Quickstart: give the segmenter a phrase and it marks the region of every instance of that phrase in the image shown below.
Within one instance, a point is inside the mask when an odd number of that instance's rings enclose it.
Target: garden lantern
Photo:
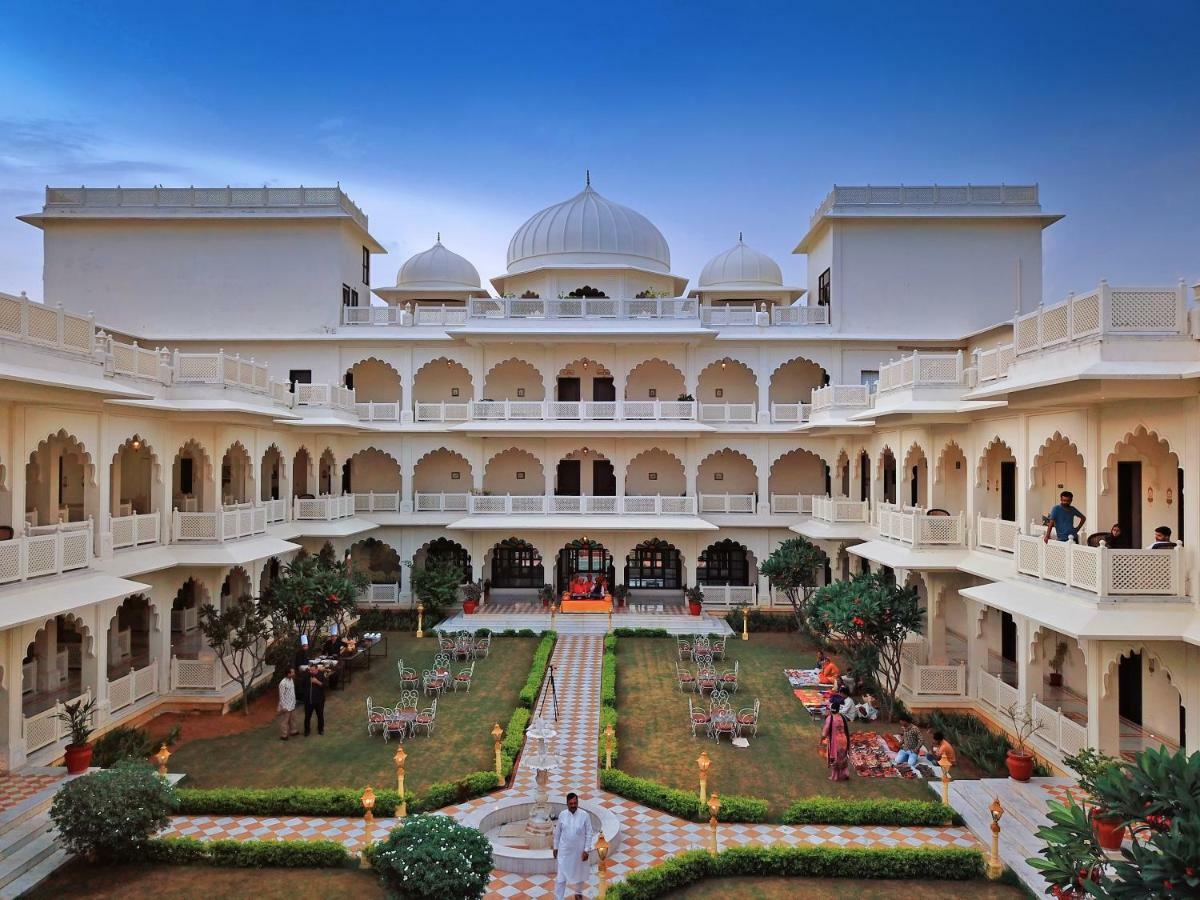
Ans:
[[[741,610],[742,614],[743,622],[742,641],[748,641],[748,624],[749,606],[743,606]]]
[[[491,731],[491,734],[494,740],[495,768],[497,779],[503,785],[502,759],[501,752],[501,740],[503,735],[503,731],[497,722]]]
[[[167,765],[171,754],[164,741],[158,751],[153,757],[158,769],[158,773],[165,778],[168,772]]]
[[[605,769],[611,769],[611,761],[615,740],[615,728],[610,722],[605,729],[606,762]]]
[[[424,607],[423,603],[418,603],[417,607],[418,617],[416,636],[418,638],[424,638],[423,625],[423,617]]]
[[[942,796],[942,803],[949,806],[949,790],[951,761],[944,752],[938,764],[941,770]]]
[[[599,861],[598,866],[599,881],[597,897],[601,900],[606,897],[607,887],[607,858],[609,850],[609,844],[602,832],[598,838],[595,847]]]
[[[397,788],[399,796],[397,807],[397,816],[401,818],[407,816],[407,808],[405,794],[405,763],[407,755],[402,746],[397,749],[393,759],[396,768],[397,782]]]
[[[717,816],[721,807],[721,802],[718,795],[714,793],[709,800],[707,805],[710,812],[711,842],[711,852],[714,856],[718,851]]]
[[[991,852],[987,867],[987,876],[991,879],[998,879],[1003,872],[1003,865],[1000,859],[999,850],[1000,822],[1004,814],[1004,810],[997,796],[988,808],[992,820],[991,829],[992,837]]]
[[[697,760],[700,778],[700,786],[699,797],[702,804],[706,802],[707,798],[707,789],[708,775],[712,763],[706,751],[702,751]]]

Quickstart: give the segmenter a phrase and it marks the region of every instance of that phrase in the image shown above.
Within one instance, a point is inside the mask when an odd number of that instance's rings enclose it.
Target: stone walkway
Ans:
[[[572,790],[617,814],[624,821],[621,843],[610,858],[609,873],[614,880],[687,850],[707,848],[710,834],[709,826],[685,821],[600,790],[597,783],[597,761],[603,634],[561,634],[553,659],[558,709],[558,736],[553,743],[564,765],[549,777],[549,790],[553,798]],[[907,847],[945,846],[978,847],[968,828],[911,828],[828,826],[723,825],[719,829],[720,846],[759,844]],[[299,838],[339,840],[357,851],[364,839],[362,819],[294,817],[182,816],[174,818],[167,833],[202,838],[268,839]],[[487,894],[492,898],[538,898],[553,896],[553,876],[521,875],[497,871]],[[443,810],[458,819],[502,796],[533,797],[533,773],[518,765],[511,787],[504,792]],[[371,834],[376,840],[395,824],[395,819],[378,819]],[[552,700],[543,694],[535,713],[553,717]],[[595,896],[596,872],[594,868],[591,896]]]

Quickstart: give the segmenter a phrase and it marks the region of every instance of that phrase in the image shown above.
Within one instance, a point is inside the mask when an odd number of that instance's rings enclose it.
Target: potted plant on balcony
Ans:
[[[698,584],[685,589],[685,597],[688,603],[690,615],[697,616],[701,614],[703,599],[703,590]]]
[[[612,596],[619,607],[624,607],[630,592],[628,585],[624,584],[617,584],[612,590]]]
[[[686,393],[681,393],[677,398],[677,402],[694,402],[694,396],[690,394]]]
[[[1011,779],[1026,783],[1032,775],[1036,757],[1028,748],[1027,744],[1030,738],[1042,728],[1041,723],[1035,721],[1028,710],[1015,703],[1004,709],[1004,713],[1011,723],[1016,746],[1006,752],[1006,765]]]
[[[1109,814],[1104,808],[1100,792],[1097,787],[1099,780],[1118,768],[1122,761],[1092,748],[1084,748],[1079,753],[1065,756],[1063,762],[1077,774],[1079,787],[1087,794],[1088,817],[1097,842],[1104,850],[1119,850],[1122,846],[1126,830],[1125,822],[1120,815]]]
[[[77,774],[87,771],[91,763],[93,753],[93,749],[89,742],[91,735],[95,730],[91,720],[97,704],[95,698],[66,703],[57,715],[58,720],[67,726],[69,733],[69,742],[65,750],[65,758],[68,774]]]
[[[1063,684],[1063,669],[1068,652],[1068,644],[1064,641],[1059,641],[1056,645],[1054,654],[1049,661],[1051,672],[1049,678],[1049,684],[1054,687],[1061,687]]]
[[[478,607],[480,599],[483,593],[483,588],[481,583],[477,582],[470,582],[463,586],[462,590],[463,596],[463,608],[464,614],[474,614]]]

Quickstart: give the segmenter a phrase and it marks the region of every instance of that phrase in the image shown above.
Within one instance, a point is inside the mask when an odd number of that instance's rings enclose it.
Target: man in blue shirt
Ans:
[[[1058,541],[1068,541],[1075,537],[1086,521],[1086,517],[1072,505],[1073,495],[1070,491],[1063,491],[1060,495],[1060,502],[1052,508],[1046,518],[1046,531],[1043,538],[1044,542],[1048,542],[1053,530]],[[1078,518],[1078,524],[1074,523]]]

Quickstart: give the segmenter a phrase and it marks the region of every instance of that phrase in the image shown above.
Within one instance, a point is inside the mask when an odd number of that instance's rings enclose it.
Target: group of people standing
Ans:
[[[1062,491],[1058,502],[1043,519],[1043,524],[1047,527],[1043,536],[1043,542],[1049,542],[1052,538],[1061,542],[1078,540],[1079,533],[1088,518],[1073,505],[1073,493],[1069,491]],[[1133,549],[1131,538],[1119,523],[1114,523],[1102,538],[1106,546],[1112,549]],[[1154,529],[1154,539],[1145,549],[1172,549],[1177,545],[1172,537],[1173,533],[1171,526],[1161,525]]]
[[[303,735],[310,736],[312,717],[316,715],[318,735],[323,735],[325,724],[324,714],[325,694],[328,683],[328,677],[324,670],[318,667],[305,665],[298,676],[297,666],[290,666],[279,683],[277,709],[281,741],[301,733],[294,726],[293,719],[298,703],[302,703],[305,712]]]

